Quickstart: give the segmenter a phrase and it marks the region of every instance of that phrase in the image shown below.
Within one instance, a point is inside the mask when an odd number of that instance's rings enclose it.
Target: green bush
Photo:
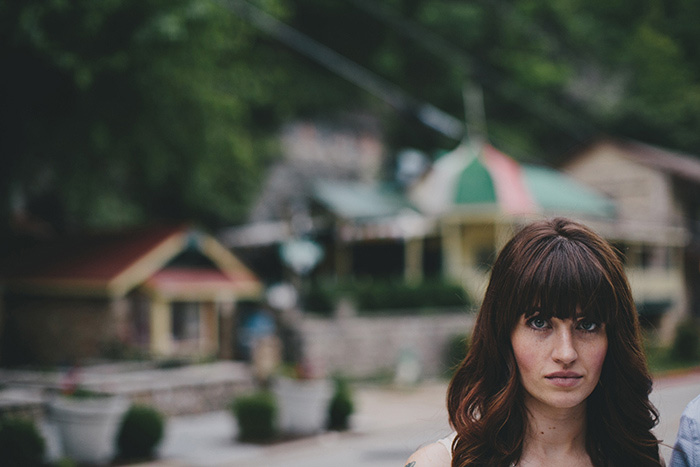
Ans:
[[[349,384],[345,379],[338,377],[335,381],[335,389],[334,394],[330,402],[328,412],[328,429],[339,431],[348,430],[350,417],[354,411],[354,404]]]
[[[71,390],[67,391],[64,395],[72,398],[79,399],[87,399],[104,398],[111,397],[111,394],[92,390],[82,386],[78,386]]]
[[[155,455],[155,450],[162,439],[164,434],[164,419],[161,413],[156,409],[152,407],[139,405],[132,405],[125,414],[121,422],[117,438],[117,448],[119,459],[146,459],[151,458]]]
[[[173,357],[173,358],[164,359],[157,362],[156,367],[158,369],[175,369],[185,367],[191,363],[185,359]]]
[[[63,457],[52,463],[52,467],[78,467],[78,464],[73,460],[67,457]]]
[[[265,391],[261,391],[249,395],[241,396],[235,399],[232,405],[232,411],[237,421],[239,429],[239,437],[240,441],[263,442],[273,439],[276,435],[277,402],[271,393]]]
[[[692,360],[697,359],[700,355],[700,327],[696,321],[690,319],[680,322],[676,329],[676,334],[671,349],[671,356],[676,359],[681,360]]]
[[[5,418],[0,420],[0,456],[2,465],[6,467],[27,467],[40,466],[44,464],[45,441],[32,421],[20,418]]]
[[[306,309],[316,312],[330,314],[340,299],[344,297],[355,303],[359,312],[363,313],[381,311],[413,311],[444,307],[467,307],[472,303],[463,288],[459,285],[443,281],[426,281],[414,284],[396,280],[359,280],[341,283],[316,283],[306,292],[304,302]]]
[[[303,302],[303,306],[308,310],[326,315],[332,314],[340,295],[337,287],[329,284],[315,284],[308,289],[308,291],[304,292]]]

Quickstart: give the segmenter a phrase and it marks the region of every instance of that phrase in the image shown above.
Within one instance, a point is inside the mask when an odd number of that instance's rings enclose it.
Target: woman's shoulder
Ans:
[[[434,442],[421,448],[411,455],[406,464],[405,467],[450,467],[451,463],[451,455],[449,450],[442,442]]]

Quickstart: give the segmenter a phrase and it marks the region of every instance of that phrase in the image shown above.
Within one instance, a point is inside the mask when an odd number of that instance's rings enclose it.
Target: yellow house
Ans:
[[[409,189],[408,197],[424,216],[434,219],[442,242],[443,275],[462,284],[472,297],[479,301],[483,297],[491,264],[497,253],[517,228],[537,218],[561,215],[587,222],[593,219],[612,219],[615,215],[615,207],[612,201],[594,190],[556,170],[547,167],[519,163],[490,145],[476,146],[463,144],[436,160],[428,172]]]
[[[262,284],[241,262],[211,236],[186,226],[152,226],[125,231],[96,233],[53,239],[17,252],[3,264],[3,313],[2,358],[5,363],[69,363],[133,351],[156,357],[173,357],[232,356],[233,318],[238,301],[259,298],[262,291]]]

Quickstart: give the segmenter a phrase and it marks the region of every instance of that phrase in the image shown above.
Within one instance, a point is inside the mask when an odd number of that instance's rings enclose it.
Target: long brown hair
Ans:
[[[615,465],[660,466],[658,442],[651,430],[658,422],[658,413],[649,400],[652,384],[643,350],[638,318],[628,282],[618,255],[606,241],[585,226],[567,219],[558,218],[530,224],[517,233],[505,246],[494,263],[489,284],[474,328],[469,352],[453,377],[448,390],[447,402],[450,421],[457,433],[453,448],[453,467],[482,466],[507,466],[520,461],[527,418],[522,389],[511,344],[511,333],[522,314],[530,314],[536,305],[543,318],[573,318],[578,310],[590,320],[605,324],[608,341],[608,348],[599,383],[587,401],[586,449],[595,466]]]

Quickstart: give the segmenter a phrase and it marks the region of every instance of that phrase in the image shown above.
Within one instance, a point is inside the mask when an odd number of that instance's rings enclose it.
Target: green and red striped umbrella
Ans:
[[[476,152],[471,146],[463,145],[437,159],[427,174],[410,189],[410,199],[425,214],[441,214],[451,212],[474,212],[513,215],[546,214],[614,217],[615,210],[613,202],[601,194],[558,171],[546,167],[519,163],[487,143]]]

